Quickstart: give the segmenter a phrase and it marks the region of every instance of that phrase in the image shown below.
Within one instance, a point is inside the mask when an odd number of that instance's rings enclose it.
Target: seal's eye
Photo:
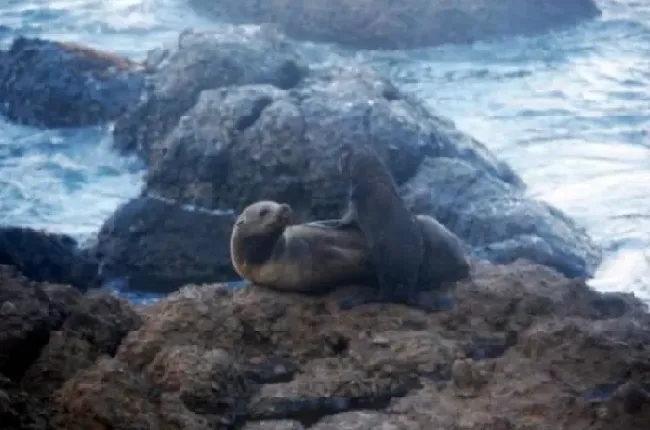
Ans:
[[[259,212],[259,217],[262,218],[269,214],[269,209],[267,208],[262,208]]]

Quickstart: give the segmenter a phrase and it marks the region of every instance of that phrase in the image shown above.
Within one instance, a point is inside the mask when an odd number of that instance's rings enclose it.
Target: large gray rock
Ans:
[[[120,56],[73,43],[51,41],[34,38],[16,37],[8,51],[0,51],[0,114],[18,123],[42,127],[75,127],[92,125],[112,121],[138,100],[144,83],[145,67]]]
[[[496,158],[483,144],[459,131],[450,120],[428,111],[421,102],[404,94],[371,69],[333,58],[330,63],[314,65],[307,69],[296,63],[296,80],[284,88],[272,80],[289,58],[300,58],[293,46],[279,34],[269,30],[227,29],[222,33],[185,34],[178,52],[173,52],[154,77],[147,96],[121,124],[131,124],[116,131],[116,143],[122,148],[134,148],[151,163],[143,194],[213,210],[240,212],[247,205],[262,198],[288,202],[296,212],[298,221],[340,217],[347,194],[336,168],[339,149],[343,143],[372,144],[390,168],[408,200],[418,212],[435,215],[462,238],[476,256],[504,263],[522,256],[553,267],[570,276],[590,276],[599,262],[599,252],[584,231],[557,210],[525,197],[523,183],[510,166]],[[235,83],[222,77],[236,75],[250,52],[264,53],[263,63],[278,66],[266,69],[276,72],[252,73],[262,60],[256,58],[245,76]],[[427,171],[430,160],[444,159],[453,162],[438,177]],[[416,188],[421,202],[422,189],[436,194],[436,202],[417,206],[410,195]],[[119,255],[147,254],[132,240],[127,240]],[[230,230],[224,227],[219,234],[213,233],[211,240],[226,247]],[[201,230],[200,224],[211,218],[196,214],[196,220],[188,223],[190,231]],[[151,240],[149,247],[161,247],[157,254],[162,260],[170,246]],[[221,64],[220,74],[205,73],[205,62]],[[225,43],[232,70],[218,59]],[[145,119],[149,112],[173,112],[173,115]],[[177,245],[190,249],[196,245],[182,236]],[[240,31],[250,35],[237,41],[230,37]],[[217,265],[228,266],[227,253],[214,253],[224,258]],[[122,220],[126,236],[131,221]],[[176,101],[185,100],[181,106],[193,105],[182,111]],[[461,183],[469,192],[458,192]],[[181,83],[192,82],[190,91]],[[472,180],[458,182],[467,176]]]
[[[235,278],[235,273],[230,263],[228,238],[234,221],[234,215],[227,213],[220,214],[198,208],[193,208],[151,197],[143,197],[134,199],[120,206],[101,228],[94,251],[100,263],[99,277],[103,283],[115,285],[115,281],[126,282],[124,286],[136,291],[170,292],[185,284],[192,283],[213,282]]]
[[[135,151],[153,165],[161,155],[159,146],[169,131],[175,126],[182,115],[195,104],[201,91],[212,88],[253,83],[267,83],[286,89],[295,85],[305,72],[305,65],[293,46],[267,27],[253,26],[231,26],[223,26],[218,33],[196,33],[188,30],[180,35],[177,49],[152,52],[149,62],[154,62],[153,55],[158,57],[158,72],[148,80],[148,88],[141,101],[115,122],[114,133],[116,147],[125,152]]]
[[[570,277],[580,277],[595,270],[600,256],[586,232],[565,214],[546,203],[527,198],[521,189],[510,185],[460,159],[441,157],[424,159],[416,174],[402,188],[404,198],[414,212],[431,214],[453,231],[472,245],[474,255],[500,263],[507,263],[523,258],[550,266]]]
[[[373,143],[388,162],[399,184],[412,175],[424,156],[461,157],[503,181],[520,185],[519,180],[509,167],[492,156],[482,144],[459,134],[447,120],[430,114],[418,103],[403,95],[387,81],[364,68],[327,66],[321,69],[313,69],[311,74],[289,92],[269,85],[248,85],[203,91],[194,107],[190,109],[162,143],[167,152],[157,165],[152,166],[147,178],[147,190],[171,199],[177,199],[210,208],[239,210],[254,201],[266,198],[285,201],[292,205],[302,220],[338,216],[345,198],[345,191],[336,169],[339,148],[342,143]]]
[[[291,0],[187,0],[196,10],[206,11],[221,20],[255,23],[267,22],[276,24],[290,35],[300,39],[338,43],[357,48],[384,49],[400,49],[449,43],[465,43],[493,37],[520,34],[533,34],[568,25],[600,16],[600,11],[593,0],[406,0],[402,1],[384,0]]]

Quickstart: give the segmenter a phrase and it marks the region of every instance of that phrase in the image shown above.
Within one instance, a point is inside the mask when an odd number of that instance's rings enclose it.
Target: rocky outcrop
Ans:
[[[156,164],[166,150],[163,145],[165,137],[178,123],[181,117],[194,105],[203,90],[234,85],[265,83],[284,89],[290,89],[298,83],[306,71],[306,66],[292,44],[267,27],[253,26],[225,26],[217,33],[198,33],[188,30],[180,35],[177,48],[173,52],[169,50],[152,51],[149,62],[156,63],[158,70],[151,76],[142,100],[116,121],[114,135],[116,148],[125,152],[136,152],[152,165]]]
[[[127,59],[116,55],[73,43],[52,41],[18,36],[7,51],[0,51],[0,112],[10,120],[23,124],[42,127],[75,127],[92,125],[113,120],[123,113],[127,107],[137,102],[144,83],[144,67]]]
[[[207,11],[220,20],[254,23],[274,23],[290,35],[300,39],[338,43],[353,48],[380,49],[401,49],[452,43],[466,43],[501,36],[539,33],[554,28],[576,24],[581,21],[598,17],[601,13],[593,0],[558,0],[536,1],[502,0],[408,0],[399,2],[387,0],[333,0],[325,2],[317,0],[269,0],[261,2],[257,0],[188,0],[191,5],[201,12]]]
[[[187,283],[214,282],[237,278],[230,261],[228,240],[235,218],[234,213],[222,213],[170,202],[157,198],[143,197],[134,199],[120,207],[104,224],[99,232],[94,254],[100,262],[99,278],[103,284],[118,280],[126,282],[121,288],[130,290],[168,293]]]
[[[57,323],[39,348],[27,347],[29,337],[13,336],[12,345],[38,352],[22,360],[25,371],[0,380],[0,417],[14,417],[13,428],[95,429],[311,429],[477,429],[646,430],[650,414],[650,318],[646,307],[631,295],[598,293],[545,267],[521,261],[508,265],[475,264],[472,282],[460,282],[454,292],[454,308],[430,315],[401,305],[367,305],[345,311],[338,310],[338,296],[364,287],[343,287],[327,296],[313,297],[280,293],[254,286],[232,291],[218,285],[188,286],[157,303],[136,308],[104,293],[81,294],[67,287],[31,284],[8,271],[0,272],[1,309],[26,309],[36,293],[43,304],[59,310]],[[0,337],[0,351],[6,352],[7,338]],[[46,417],[51,426],[35,426]],[[32,314],[13,312],[29,321]]]
[[[498,159],[480,142],[459,131],[451,121],[428,110],[420,101],[403,93],[389,81],[360,64],[331,57],[328,63],[306,65],[297,45],[269,27],[229,25],[218,31],[197,33],[189,31],[180,36],[179,48],[168,52],[152,76],[143,100],[116,122],[114,136],[119,150],[136,152],[150,164],[143,196],[167,200],[167,206],[152,200],[137,199],[118,211],[103,229],[97,246],[103,259],[122,275],[167,277],[164,267],[173,267],[177,286],[193,281],[194,262],[203,261],[208,251],[196,251],[195,236],[211,230],[211,246],[202,246],[212,254],[211,268],[229,267],[228,244],[230,229],[215,226],[232,218],[205,213],[239,211],[256,200],[270,199],[291,204],[299,222],[340,217],[347,193],[335,165],[342,143],[372,143],[387,163],[410,205],[418,212],[434,215],[466,242],[476,256],[506,263],[522,255],[572,276],[590,276],[600,262],[600,252],[583,230],[555,208],[525,196],[523,182],[510,166]],[[161,220],[181,216],[173,206],[189,205],[203,209],[182,215],[187,236],[177,235],[172,247],[162,241],[142,240],[148,232],[159,231]],[[220,281],[231,275],[230,269],[218,273],[201,269],[209,281]],[[431,169],[436,163],[443,163],[444,176]],[[133,225],[132,206],[143,215]],[[154,264],[144,264],[147,255],[156,255]],[[138,254],[135,264],[123,260]],[[180,256],[195,255],[193,262]],[[431,201],[423,203],[423,194]]]
[[[6,265],[15,267],[28,278],[35,281],[69,284],[83,291],[89,288],[98,286],[98,261],[85,249],[80,248],[76,240],[69,235],[24,227],[6,227],[0,226],[0,265]]]

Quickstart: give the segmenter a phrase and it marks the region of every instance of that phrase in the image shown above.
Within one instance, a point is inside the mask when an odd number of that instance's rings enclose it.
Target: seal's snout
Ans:
[[[287,224],[292,222],[293,218],[293,211],[289,205],[287,204],[281,204],[280,206],[279,215],[281,220]]]

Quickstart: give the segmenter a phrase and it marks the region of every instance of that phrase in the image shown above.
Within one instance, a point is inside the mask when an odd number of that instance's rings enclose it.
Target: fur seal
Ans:
[[[328,227],[331,222],[304,224],[293,224],[293,211],[289,205],[267,200],[254,203],[245,208],[235,222],[231,236],[230,245],[231,261],[236,272],[242,277],[255,284],[286,292],[316,293],[325,291],[333,287],[347,283],[366,282],[374,278],[374,270],[368,259],[366,244],[361,234],[353,230]]]
[[[355,147],[346,143],[343,147],[338,162],[339,172],[348,184],[348,207],[340,222],[340,227],[346,227],[354,224],[358,226],[368,247],[371,262],[376,270],[379,290],[377,300],[381,302],[396,302],[410,305],[417,303],[419,273],[424,259],[425,249],[422,230],[415,218],[398,193],[398,189],[392,175],[373,148],[367,145]]]
[[[357,283],[377,287],[376,271],[370,260],[369,250],[361,232],[355,224],[341,226],[340,220],[320,220],[305,224],[292,225],[293,211],[288,205],[270,201],[259,201],[245,208],[236,220],[231,236],[230,245],[231,262],[236,272],[243,278],[253,283],[280,291],[308,294],[316,294],[328,292],[338,286]],[[469,270],[469,263],[460,240],[432,217],[425,215],[417,215],[416,219],[423,235],[425,263],[417,286],[422,292],[443,290],[441,285],[462,279]],[[364,304],[377,302],[376,289],[372,288],[339,299],[340,309],[348,309]],[[439,296],[421,295],[413,306],[429,312],[444,310]]]

